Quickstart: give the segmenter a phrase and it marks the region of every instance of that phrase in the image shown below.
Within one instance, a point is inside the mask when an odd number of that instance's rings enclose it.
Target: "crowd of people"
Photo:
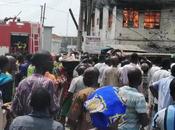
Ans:
[[[164,58],[160,59],[160,57],[150,59],[145,57],[141,57],[136,53],[126,56],[124,53],[113,50],[106,53],[102,53],[99,55],[93,55],[86,53],[76,53],[57,55],[52,54],[46,51],[42,51],[35,54],[21,55],[22,54],[14,55],[8,54],[0,56],[0,103],[1,107],[0,112],[0,129],[9,130],[63,130],[68,127],[71,130],[156,130],[174,130],[175,126],[175,108],[174,104],[175,98],[175,65],[172,59]],[[93,100],[100,92],[104,97],[100,96],[101,99],[105,98],[108,100],[101,100],[101,104],[98,104],[100,100]],[[116,108],[119,113],[112,117],[108,117],[102,112],[106,111],[107,115],[113,114]],[[121,102],[117,104],[115,98],[115,94],[118,96]],[[107,122],[105,127],[98,124],[103,121]],[[113,93],[109,91],[115,91]]]

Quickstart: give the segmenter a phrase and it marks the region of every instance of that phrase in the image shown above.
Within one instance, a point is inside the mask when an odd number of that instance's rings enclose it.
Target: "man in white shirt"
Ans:
[[[152,129],[155,130],[174,130],[175,126],[175,105],[173,105],[175,104],[171,105],[164,109],[158,112],[154,117],[152,124]],[[174,102],[175,100],[175,79],[173,79],[170,84],[170,94]]]
[[[161,67],[161,69],[157,70],[153,75],[152,79],[151,80],[152,83],[157,81],[163,78],[165,78],[171,75],[170,71],[169,73],[170,65],[170,60],[168,59],[164,59],[161,64],[162,64]]]
[[[130,64],[128,64],[124,66],[119,70],[120,72],[119,71],[120,75],[120,82],[122,86],[127,85],[128,85],[128,76],[127,75],[129,70],[133,68],[134,67],[136,67],[140,69],[141,70],[138,64],[139,62],[139,56],[135,53],[133,53],[130,57]]]
[[[99,70],[100,70],[100,69],[105,63],[105,55],[100,55],[99,58],[99,62],[93,66],[96,68]]]
[[[102,81],[102,77],[104,73],[107,68],[110,68],[111,64],[111,60],[112,59],[108,58],[105,60],[105,64],[104,62],[103,64],[99,70],[100,75],[99,73],[98,83],[101,85]]]
[[[163,78],[153,83],[150,87],[150,89],[154,97],[156,97],[158,100],[158,111],[159,111],[167,107],[173,103],[172,97],[170,95],[170,91],[169,87],[171,82],[175,76],[175,64],[171,69],[171,75],[165,78]]]
[[[80,66],[77,71],[78,71],[78,74],[79,76],[72,79],[68,92],[72,94],[76,93],[81,90],[85,88],[85,86],[83,80],[83,74],[86,69],[86,67],[84,66]]]

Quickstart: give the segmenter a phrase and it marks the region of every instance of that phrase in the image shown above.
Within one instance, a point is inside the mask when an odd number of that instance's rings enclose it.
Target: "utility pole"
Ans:
[[[42,25],[44,26],[45,17],[46,7],[46,3],[44,3],[43,16]]]
[[[83,0],[80,0],[80,7],[79,20],[78,32],[78,36],[77,47],[78,51],[81,51],[82,49],[82,42],[83,38],[82,33],[83,29],[82,31],[83,27],[83,14],[84,8],[83,10],[84,6],[84,3],[87,1]]]
[[[43,5],[39,6],[41,7],[41,12],[40,19],[40,23],[42,23],[43,15]]]
[[[41,7],[41,11],[40,20],[40,47],[39,47],[41,51],[43,47],[43,5],[39,6]]]
[[[41,5],[41,10],[40,23],[40,29],[41,27],[40,32],[40,49],[42,50],[43,49],[44,39],[44,25],[45,15],[46,7],[46,3],[44,3],[44,5],[45,6]]]

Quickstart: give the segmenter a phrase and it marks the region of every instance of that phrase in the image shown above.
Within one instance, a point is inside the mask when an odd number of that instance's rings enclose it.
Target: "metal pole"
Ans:
[[[44,3],[44,7],[43,14],[43,18],[42,25],[44,26],[45,17],[46,7],[46,3]]]
[[[71,9],[69,9],[69,12],[72,18],[77,30],[78,30],[78,25],[73,13]]]
[[[43,5],[41,5],[41,12],[40,19],[40,23],[42,23],[43,11]]]

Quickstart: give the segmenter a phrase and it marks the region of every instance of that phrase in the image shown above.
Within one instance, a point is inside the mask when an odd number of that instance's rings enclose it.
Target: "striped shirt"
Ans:
[[[139,122],[138,113],[140,114],[145,113],[147,112],[146,103],[144,95],[138,92],[139,91],[135,88],[129,87],[130,86],[125,86],[119,89],[119,94],[122,98],[122,99],[126,101],[126,123],[122,125],[119,129],[120,130],[139,130],[141,124]]]
[[[163,130],[175,130],[175,105],[170,105],[169,107],[160,111],[155,115],[152,125],[153,130],[158,130],[156,129]]]

